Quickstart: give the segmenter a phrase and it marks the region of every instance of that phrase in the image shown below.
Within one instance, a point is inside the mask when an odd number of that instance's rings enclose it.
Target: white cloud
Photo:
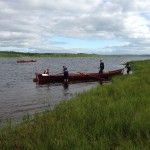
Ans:
[[[130,52],[126,49],[132,49],[130,48],[138,49],[139,52],[150,53],[149,46],[150,48],[150,1],[148,0],[143,1],[139,0],[111,0],[113,1],[105,0],[50,0],[0,0],[0,47],[18,47],[23,49],[28,48],[34,49],[39,51],[39,49],[46,49],[47,51],[53,49],[60,50],[65,48],[59,46],[55,43],[50,40],[52,36],[60,36],[58,35],[74,38],[96,38],[100,40],[103,39],[118,39],[130,44],[127,46],[125,45],[126,48],[120,47],[123,51]],[[116,48],[117,47],[113,47],[112,50]]]

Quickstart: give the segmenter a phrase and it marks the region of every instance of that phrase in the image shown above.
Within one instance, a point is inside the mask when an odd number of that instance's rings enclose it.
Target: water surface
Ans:
[[[63,84],[54,84],[38,85],[32,81],[35,75],[35,72],[42,72],[49,67],[50,73],[62,73],[62,66],[64,65],[68,66],[69,72],[98,72],[99,62],[99,58],[38,58],[36,63],[29,63],[17,64],[15,58],[0,58],[0,73],[1,71],[0,78],[0,119],[2,122],[8,118],[12,118],[16,120],[20,119],[23,116],[27,114],[31,114],[45,110],[53,106],[63,99],[67,99],[73,96],[77,93],[87,90],[99,83],[94,82],[84,83],[73,84],[69,85],[68,89],[64,88]],[[132,60],[138,60],[149,59],[150,57],[146,56],[102,56],[105,63],[105,71],[122,68],[121,63]]]

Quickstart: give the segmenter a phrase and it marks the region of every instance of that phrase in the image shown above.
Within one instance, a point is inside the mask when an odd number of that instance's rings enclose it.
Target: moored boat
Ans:
[[[36,62],[36,60],[17,60],[17,63],[25,63],[32,62]]]
[[[114,76],[123,74],[123,69],[117,69],[119,70],[115,70],[107,72],[101,74],[97,73],[84,73],[80,72],[76,73],[70,73],[69,75],[69,79],[68,77],[69,82],[83,82],[96,81],[107,80],[112,77]],[[33,79],[33,81],[38,83],[38,84],[55,83],[59,83],[64,82],[64,78],[63,74],[59,74],[53,75],[43,74],[38,73],[34,74],[37,76]]]

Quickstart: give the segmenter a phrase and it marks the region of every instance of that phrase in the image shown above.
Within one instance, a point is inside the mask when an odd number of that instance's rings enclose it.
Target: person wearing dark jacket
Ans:
[[[101,59],[100,61],[100,67],[99,74],[102,73],[103,73],[104,67],[104,63]]]
[[[131,67],[129,63],[127,62],[125,67],[127,70],[127,74],[129,74],[131,70]]]
[[[68,79],[69,75],[68,70],[66,66],[63,66],[64,79],[64,82],[67,83],[68,81]]]

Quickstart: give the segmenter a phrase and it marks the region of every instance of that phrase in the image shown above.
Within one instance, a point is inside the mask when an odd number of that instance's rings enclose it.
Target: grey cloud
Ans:
[[[150,33],[149,19],[145,14],[141,15],[142,12],[146,13],[150,13],[149,10],[150,2],[147,0],[143,3],[139,0],[116,0],[110,1],[94,0],[76,0],[78,1],[70,0],[50,0],[52,1],[46,0],[0,0],[0,47],[18,47],[36,49],[38,51],[43,49],[48,50],[52,49],[59,50],[63,49],[63,42],[58,43],[50,40],[53,35],[59,35],[74,38],[80,38],[84,39],[88,38],[109,39],[113,38],[121,40],[130,44],[124,47],[119,47],[127,52],[131,48],[140,49],[144,48],[146,53],[149,50],[145,47],[150,47],[149,40],[150,42],[150,37],[146,36]],[[135,17],[139,19],[133,23],[131,22]],[[124,19],[130,17],[128,21]],[[49,38],[49,43],[45,40]],[[115,52],[115,47],[111,49]],[[38,47],[34,47],[35,44]],[[134,37],[137,35],[137,38]],[[42,45],[45,44],[45,47]]]

